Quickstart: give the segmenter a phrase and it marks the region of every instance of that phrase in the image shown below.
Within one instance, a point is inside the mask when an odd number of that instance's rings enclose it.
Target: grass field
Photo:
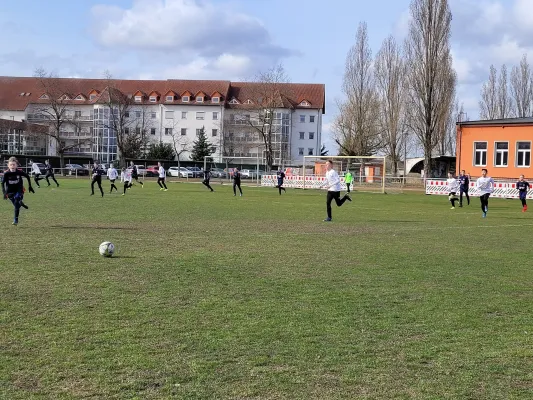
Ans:
[[[491,199],[488,218],[482,219],[477,197],[471,206],[451,211],[446,197],[417,194],[388,195],[355,193],[352,203],[333,209],[333,223],[325,223],[325,192],[289,190],[282,197],[273,189],[244,187],[244,198],[233,197],[229,186],[216,185],[214,194],[198,184],[169,184],[169,192],[159,192],[154,181],[134,188],[125,195],[89,196],[89,181],[63,180],[59,189],[43,188],[25,196],[30,210],[22,210],[19,226],[12,226],[12,204],[0,202],[0,225],[4,240],[0,256],[0,399],[507,399],[533,399],[533,273],[531,251],[533,215],[521,212],[519,201]],[[105,259],[98,255],[98,244],[110,239],[118,248],[115,258]]]

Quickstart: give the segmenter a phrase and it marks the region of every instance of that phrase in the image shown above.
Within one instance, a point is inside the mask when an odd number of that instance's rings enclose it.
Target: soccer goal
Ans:
[[[236,167],[240,170],[243,183],[248,182],[254,184],[260,184],[261,176],[265,174],[264,168],[261,163],[262,159],[261,157],[246,157],[224,156],[219,157],[213,156],[208,157],[204,157],[204,170],[209,169],[213,179],[218,179],[222,182],[231,180],[233,176],[233,172]],[[210,157],[214,161],[207,161]]]
[[[303,165],[301,171],[303,179],[303,189],[322,188],[325,180],[326,166],[326,161],[331,160],[335,169],[338,173],[341,179],[341,189],[346,190],[345,176],[349,171],[353,177],[352,184],[354,189],[362,191],[377,192],[385,193],[386,171],[386,156],[304,156]]]

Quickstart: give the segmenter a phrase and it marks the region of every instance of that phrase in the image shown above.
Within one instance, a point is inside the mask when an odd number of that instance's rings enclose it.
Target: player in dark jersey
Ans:
[[[45,163],[46,169],[46,173],[45,178],[48,185],[49,187],[50,185],[49,178],[51,178],[56,184],[58,188],[59,186],[59,184],[55,178],[54,172],[53,171],[53,167],[50,165],[49,160],[46,160]]]
[[[12,203],[14,207],[14,218],[13,225],[18,225],[19,215],[21,207],[28,209],[28,207],[24,204],[23,199],[24,192],[23,179],[25,177],[28,181],[28,189],[30,193],[35,193],[32,187],[30,178],[28,174],[22,171],[17,169],[18,163],[17,159],[15,157],[11,157],[8,161],[8,170],[4,172],[1,183],[3,196],[4,199],[9,199]]]
[[[104,198],[104,192],[101,184],[102,180],[102,176],[104,172],[101,168],[98,163],[95,162],[93,166],[92,173],[91,192],[92,190],[91,196],[94,195],[94,184],[96,183],[98,186],[100,190],[102,198],[103,196]]]
[[[238,187],[240,194],[241,198],[243,194],[241,187],[241,174],[238,168],[235,168],[233,172],[233,188],[234,196],[236,196],[236,188]]]
[[[130,164],[131,171],[131,175],[132,181],[130,185],[133,185],[133,180],[134,180],[142,186],[140,187],[144,187],[143,182],[139,180],[137,167],[135,166],[133,161],[131,161]]]
[[[470,181],[469,177],[465,172],[465,170],[462,170],[460,175],[458,178],[460,186],[459,189],[460,193],[459,202],[459,207],[463,207],[462,202],[463,198],[463,194],[465,194],[467,200],[467,204],[470,205],[470,201],[468,192],[469,190]]]
[[[214,192],[213,188],[210,185],[211,173],[209,169],[208,169],[204,171],[204,178],[202,182],[202,184],[206,186],[212,192]]]
[[[275,186],[279,191],[279,195],[281,195],[282,189],[285,193],[286,191],[286,189],[282,187],[284,182],[285,174],[280,167],[278,171],[277,172],[277,186]]]
[[[518,189],[519,193],[519,197],[521,201],[522,205],[522,212],[526,212],[527,210],[527,206],[526,199],[530,186],[528,182],[524,180],[524,175],[520,175],[519,180],[516,184],[516,188]]]

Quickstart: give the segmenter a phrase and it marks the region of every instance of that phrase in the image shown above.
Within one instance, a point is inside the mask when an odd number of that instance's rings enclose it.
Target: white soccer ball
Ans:
[[[99,247],[99,252],[102,256],[106,257],[110,257],[114,254],[115,250],[115,247],[113,243],[107,241],[102,243],[101,243]]]

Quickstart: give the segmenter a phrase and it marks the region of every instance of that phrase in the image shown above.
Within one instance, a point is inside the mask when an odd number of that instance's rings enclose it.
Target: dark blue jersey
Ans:
[[[132,166],[131,167],[131,174],[132,178],[137,178],[138,176],[138,171],[136,166],[134,165]]]
[[[241,175],[240,171],[236,170],[234,170],[233,175],[233,177],[234,181],[240,183],[241,179]]]
[[[465,189],[469,187],[469,180],[468,176],[464,175],[460,175],[458,179],[459,179],[461,189]]]
[[[283,181],[285,177],[285,173],[282,171],[277,171],[277,177],[278,181]]]
[[[4,172],[1,183],[2,187],[2,192],[4,195],[9,194],[18,193],[22,193],[24,189],[23,184],[23,178],[25,177],[28,181],[29,186],[31,189],[31,183],[29,175],[23,171],[17,170],[13,172],[9,170]]]
[[[45,167],[46,173],[49,174],[53,174],[53,167],[49,164],[48,163]]]
[[[205,181],[209,181],[211,177],[211,172],[209,171],[204,171],[204,179]]]
[[[100,176],[104,175],[104,171],[99,167],[101,166],[95,166],[97,167],[93,167],[92,172],[93,177],[102,177]]]
[[[520,191],[518,192],[523,192],[527,193],[527,192],[529,189],[529,183],[525,181],[518,181],[516,184],[516,188]]]

